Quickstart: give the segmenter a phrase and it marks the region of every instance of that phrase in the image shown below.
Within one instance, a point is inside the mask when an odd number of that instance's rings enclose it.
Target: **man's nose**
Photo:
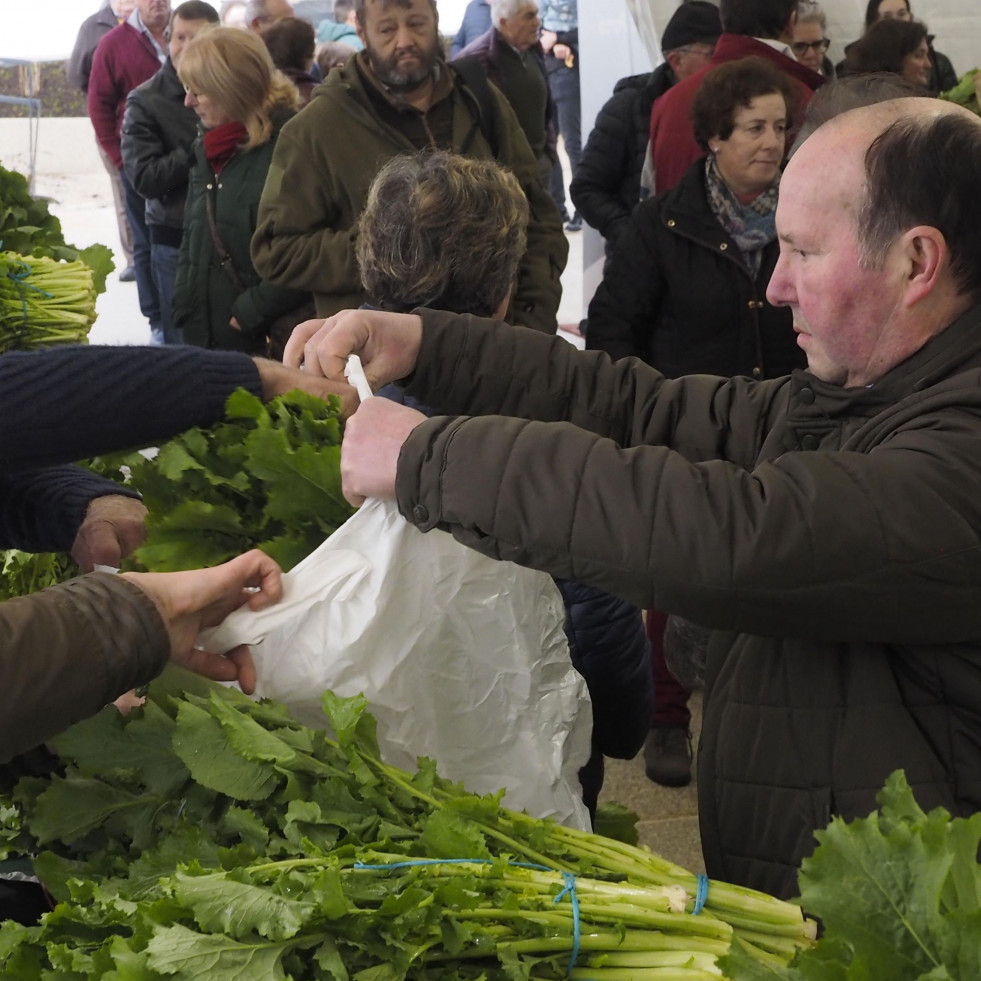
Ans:
[[[787,269],[787,264],[783,250],[781,250],[766,290],[766,298],[772,306],[786,306],[792,304],[795,299]]]

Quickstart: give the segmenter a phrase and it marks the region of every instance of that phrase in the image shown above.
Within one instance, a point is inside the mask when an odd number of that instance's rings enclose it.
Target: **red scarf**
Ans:
[[[243,123],[235,120],[215,127],[204,134],[204,148],[206,157],[217,175],[223,168],[234,154],[247,135],[247,131]]]

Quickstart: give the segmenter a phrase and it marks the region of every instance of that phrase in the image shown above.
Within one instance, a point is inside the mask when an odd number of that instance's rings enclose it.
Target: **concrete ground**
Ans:
[[[119,243],[108,178],[97,153],[89,119],[65,119],[43,118],[38,125],[35,194],[49,198],[51,211],[61,220],[66,241],[82,248],[97,241],[110,246],[119,257]],[[679,789],[660,788],[647,779],[641,754],[632,761],[607,760],[606,782],[600,799],[617,801],[638,812],[641,842],[655,851],[693,871],[704,871],[698,836],[695,784]],[[94,344],[148,344],[149,328],[139,309],[135,283],[121,284],[114,272],[97,306],[97,319],[89,339]],[[583,315],[582,235],[569,233],[570,257],[563,279],[563,298],[559,313],[559,324],[577,324]],[[5,167],[27,173],[31,162],[28,120],[0,119],[0,161]],[[694,737],[696,741],[702,702],[697,694],[692,699]],[[561,336],[581,347],[581,339],[562,331]]]

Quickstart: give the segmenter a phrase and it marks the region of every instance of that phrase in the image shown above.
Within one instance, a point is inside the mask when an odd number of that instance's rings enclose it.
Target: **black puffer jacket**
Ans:
[[[651,107],[654,101],[674,84],[675,77],[668,64],[664,63],[652,72],[623,78],[615,86],[614,93],[601,109],[583,151],[571,188],[571,196],[575,207],[588,224],[600,232],[610,248],[625,227],[633,209],[640,199],[640,183],[649,137]]]
[[[196,112],[184,106],[184,88],[169,57],[163,67],[152,77],[128,94],[121,132],[121,149],[126,175],[138,193],[146,199],[146,222],[148,226],[165,227],[177,233],[167,244],[179,245],[190,170],[193,162],[192,146],[198,131]]]
[[[637,355],[670,378],[695,372],[726,376],[777,377],[805,364],[802,352],[797,348],[790,310],[772,307],[765,299],[765,290],[780,250],[776,240],[764,248],[761,270],[754,279],[734,241],[718,222],[706,199],[703,159],[691,166],[679,185],[637,206],[619,242],[602,281],[589,307],[586,347],[607,352],[614,360]]]

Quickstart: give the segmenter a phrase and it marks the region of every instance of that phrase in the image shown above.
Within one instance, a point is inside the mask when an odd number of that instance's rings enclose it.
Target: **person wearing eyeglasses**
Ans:
[[[578,170],[571,184],[571,196],[576,209],[589,225],[598,230],[606,242],[607,255],[611,254],[616,239],[629,222],[631,212],[641,197],[641,175],[647,150],[651,109],[655,101],[674,85],[708,65],[722,29],[718,7],[706,0],[690,0],[678,8],[667,22],[660,40],[664,61],[654,71],[621,79],[616,85],[612,96],[601,109],[582,153]]]
[[[827,24],[825,11],[818,3],[802,0],[798,10],[798,14],[793,30],[793,35],[790,47],[797,61],[814,71],[831,79],[835,74],[833,64],[826,55],[831,43],[826,36]]]

